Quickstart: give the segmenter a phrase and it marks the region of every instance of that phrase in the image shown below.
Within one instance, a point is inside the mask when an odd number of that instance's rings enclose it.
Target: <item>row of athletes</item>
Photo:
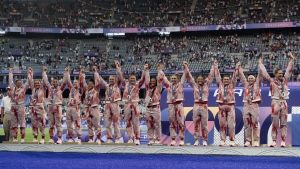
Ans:
[[[60,87],[58,79],[54,79],[51,86],[46,73],[47,68],[43,66],[42,80],[33,80],[33,70],[29,68],[27,81],[23,87],[21,81],[17,80],[15,86],[13,82],[12,67],[9,74],[9,85],[11,90],[8,92],[11,99],[11,125],[13,137],[13,141],[17,143],[18,125],[20,125],[21,139],[21,143],[24,143],[25,131],[25,114],[24,110],[25,96],[25,92],[30,86],[32,90],[32,95],[30,99],[30,107],[32,127],[34,138],[33,142],[45,143],[45,119],[46,113],[44,108],[44,104],[47,99],[48,110],[47,114],[50,126],[49,134],[50,138],[49,142],[53,143],[54,130],[56,127],[58,138],[57,144],[62,144],[62,105],[63,101],[62,94],[67,84],[69,86],[70,92],[68,100],[66,118],[69,138],[68,142],[74,142],[74,125],[78,139],[78,144],[81,144],[80,108],[81,100],[81,95],[85,93],[84,104],[86,108],[86,114],[88,126],[89,142],[94,142],[94,134],[97,136],[96,143],[101,144],[100,138],[101,134],[99,102],[99,98],[100,84],[106,89],[105,96],[105,110],[104,114],[106,122],[107,135],[108,143],[113,143],[112,124],[114,128],[115,143],[119,143],[120,135],[119,123],[120,115],[120,109],[118,101],[125,101],[124,114],[124,119],[126,122],[126,130],[128,137],[128,143],[133,143],[133,138],[136,145],[140,145],[140,121],[139,123],[140,111],[138,105],[140,88],[145,82],[146,92],[146,121],[148,129],[147,133],[150,141],[148,145],[160,143],[162,134],[161,131],[161,117],[160,102],[163,85],[168,89],[167,99],[168,107],[168,115],[170,123],[171,147],[176,145],[175,139],[178,131],[180,139],[179,146],[184,146],[184,114],[182,101],[184,100],[183,85],[187,81],[191,84],[194,94],[194,101],[193,114],[195,146],[199,146],[200,128],[201,125],[203,140],[203,146],[207,146],[208,134],[208,102],[209,88],[214,78],[216,78],[219,92],[216,100],[219,104],[219,110],[218,115],[220,126],[220,146],[225,146],[227,125],[229,132],[230,146],[234,146],[235,136],[235,96],[234,91],[238,76],[244,86],[244,95],[243,100],[244,104],[243,113],[244,124],[246,136],[244,146],[249,147],[252,139],[251,126],[254,133],[254,146],[259,146],[259,134],[258,130],[259,110],[259,105],[261,101],[260,85],[263,79],[267,79],[270,83],[272,103],[272,133],[271,133],[273,141],[270,146],[276,147],[277,132],[280,120],[281,138],[281,146],[285,147],[285,140],[287,132],[287,118],[288,112],[286,100],[288,99],[288,89],[287,82],[290,78],[294,64],[294,55],[290,53],[291,59],[284,75],[282,70],[276,69],[274,71],[275,78],[270,77],[260,59],[258,66],[258,77],[248,76],[248,81],[245,77],[240,63],[237,63],[231,79],[227,76],[224,76],[222,81],[216,60],[213,64],[209,74],[205,80],[201,75],[195,80],[190,73],[188,63],[184,61],[184,72],[180,80],[178,73],[172,76],[170,83],[161,69],[164,67],[158,63],[158,71],[157,78],[150,78],[148,66],[144,64],[144,69],[140,80],[136,82],[136,76],[131,75],[127,82],[122,73],[120,63],[115,61],[117,71],[116,72],[117,76],[110,76],[107,84],[98,73],[96,67],[93,68],[94,76],[86,85],[84,69],[82,69],[79,76],[79,80],[75,80],[72,85],[70,78],[69,67],[65,69],[62,85]],[[121,99],[120,86],[124,87],[123,97]],[[38,141],[38,129],[40,130],[42,139]],[[48,90],[48,99],[45,98],[46,94],[46,90]]]

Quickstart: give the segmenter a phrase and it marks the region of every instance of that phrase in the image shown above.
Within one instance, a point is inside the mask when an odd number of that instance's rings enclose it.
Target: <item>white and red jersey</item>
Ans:
[[[136,83],[134,84],[130,84],[130,82],[126,82],[122,72],[120,68],[117,68],[117,72],[116,70],[118,80],[119,80],[124,87],[123,97],[122,100],[126,103],[139,102],[139,93],[140,87],[144,84],[145,80],[145,72],[143,71],[141,79]]]
[[[114,102],[121,101],[121,94],[120,90],[121,80],[120,82],[119,78],[115,84],[107,84],[103,79],[98,73],[99,72],[94,72],[95,83],[95,87],[100,90],[100,86],[103,85],[105,88],[106,89],[105,94],[105,102],[108,103]]]
[[[10,93],[11,99],[11,103],[17,105],[24,104],[26,102],[26,98],[25,94],[27,89],[29,88],[30,84],[30,79],[31,81],[33,77],[33,73],[32,72],[28,72],[28,75],[27,80],[25,84],[19,88],[16,87],[13,81],[13,73],[11,70],[9,73],[9,86],[11,89]]]
[[[77,106],[81,104],[81,98],[83,90],[80,90],[79,82],[78,81],[78,86],[76,89],[71,82],[70,76],[69,72],[66,72],[67,82],[68,86],[70,91],[68,99],[68,106]]]
[[[209,88],[214,78],[214,67],[213,65],[208,76],[205,80],[203,85],[199,85],[199,84],[195,82],[195,80],[190,73],[188,69],[184,70],[187,72],[187,78],[193,89],[194,99],[195,102],[197,102],[205,104],[208,102],[209,90]]]
[[[181,78],[180,82],[176,83],[178,84],[173,84],[169,82],[167,78],[164,75],[163,81],[164,85],[168,88],[167,101],[168,104],[170,104],[178,102],[182,102],[184,100],[184,96],[183,87],[186,81],[187,74],[186,70],[185,70]]]
[[[85,99],[84,101],[85,107],[98,107],[100,102],[99,95],[100,87],[98,90],[95,86],[93,89],[89,90],[87,84],[85,80],[85,74],[80,73],[79,79],[80,89],[84,91],[85,91]]]
[[[30,106],[44,106],[46,95],[46,88],[43,84],[43,83],[42,81],[39,89],[36,89],[34,86],[34,80],[32,80],[34,79],[30,80],[30,87],[32,91],[32,94],[30,98]]]
[[[280,80],[275,78],[271,78],[267,72],[263,64],[259,64],[259,68],[260,66],[262,76],[269,81],[270,85],[271,98],[273,99],[280,100],[285,100],[289,99],[288,92],[288,86],[287,82],[288,82],[292,74],[294,66],[294,59],[291,59],[289,63],[283,78]]]
[[[150,77],[149,70],[148,70],[146,71],[145,72],[145,82],[146,92],[146,96],[145,100],[146,106],[151,106],[158,105],[160,104],[162,88],[163,83],[163,79],[165,76],[162,70],[158,71],[157,80],[157,86],[154,88],[150,88]]]
[[[236,86],[238,73],[238,69],[235,69],[233,73],[232,78],[229,84],[228,85],[224,85],[224,84],[222,81],[218,67],[215,67],[215,75],[218,88],[218,94],[216,102],[220,103],[221,104],[234,104],[235,102],[235,95],[234,91]]]
[[[260,86],[263,80],[263,78],[261,74],[261,69],[259,69],[259,71],[258,75],[254,84],[250,85],[248,81],[247,80],[244,75],[243,70],[240,66],[238,71],[239,73],[240,82],[241,81],[244,87],[244,93],[243,102],[248,103],[260,103],[262,99],[261,96]]]
[[[42,73],[43,83],[43,87],[46,87],[48,90],[48,98],[47,100],[48,104],[61,105],[63,104],[63,98],[62,94],[65,89],[66,85],[67,74],[65,72],[63,76],[63,81],[61,85],[62,86],[57,86],[56,88],[49,83],[47,75],[45,71]]]

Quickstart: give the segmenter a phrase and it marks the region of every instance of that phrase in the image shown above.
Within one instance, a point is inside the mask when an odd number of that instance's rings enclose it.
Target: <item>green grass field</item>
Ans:
[[[25,142],[31,142],[33,139],[32,129],[30,128],[26,128],[26,131]],[[47,142],[49,139],[49,128],[46,128],[46,132],[45,130],[46,134],[45,139]],[[0,135],[4,135],[4,130],[2,129],[0,129]],[[19,142],[21,138],[20,135],[20,131],[18,131],[18,138]],[[39,132],[38,140],[42,139],[41,138],[41,136]]]
[[[33,139],[32,129],[30,128],[26,128],[26,131],[25,142],[31,142]],[[48,141],[50,139],[49,134],[49,128],[46,128],[46,129],[45,133],[46,131],[45,141]],[[4,131],[3,129],[4,128],[0,129],[0,135],[4,135]],[[20,131],[18,131],[18,138],[19,142],[21,138],[20,135]],[[42,139],[41,138],[40,131],[39,133],[38,140]],[[141,128],[141,130],[148,130],[145,128]],[[107,128],[102,128],[102,131],[106,129]],[[86,128],[81,128],[84,129],[88,129]],[[67,128],[63,128],[63,130],[65,129]],[[121,128],[120,128],[121,130],[123,129]]]

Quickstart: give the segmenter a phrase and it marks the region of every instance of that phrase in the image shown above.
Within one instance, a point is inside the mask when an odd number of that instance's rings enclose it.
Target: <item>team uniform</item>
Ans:
[[[13,142],[17,142],[18,129],[18,125],[20,125],[21,141],[22,144],[24,142],[25,134],[26,134],[25,130],[26,126],[25,115],[25,109],[24,105],[26,100],[26,96],[25,95],[26,91],[29,87],[30,86],[29,82],[33,77],[33,76],[32,72],[28,72],[28,75],[27,80],[25,84],[19,88],[16,87],[13,81],[13,73],[11,70],[9,73],[9,87],[11,88],[11,92],[10,90],[9,94],[11,97],[11,127],[13,138]]]
[[[234,146],[235,136],[235,124],[236,126],[235,117],[235,110],[234,106],[235,102],[235,94],[234,92],[236,85],[238,73],[238,69],[235,69],[230,83],[226,86],[222,81],[218,67],[215,67],[215,75],[218,88],[218,94],[216,102],[220,103],[219,104],[219,110],[218,115],[220,127],[220,135],[221,141],[220,146],[226,146],[225,142],[226,140],[226,136],[227,124],[228,126],[228,130],[230,142],[230,146]]]
[[[76,89],[71,82],[70,75],[68,71],[67,74],[67,83],[70,91],[68,99],[67,109],[66,110],[66,118],[67,128],[68,132],[69,142],[74,142],[73,138],[74,136],[74,131],[73,133],[74,127],[72,126],[75,126],[75,130],[77,134],[78,140],[78,144],[81,144],[81,135],[82,137],[81,123],[80,112],[81,98],[83,91],[84,90],[81,90],[78,82],[78,86]]]
[[[124,111],[124,119],[126,122],[126,131],[129,139],[128,143],[132,143],[133,141],[133,134],[134,132],[135,140],[135,144],[138,145],[140,144],[140,119],[139,121],[140,115],[140,110],[138,106],[139,98],[139,93],[140,87],[144,84],[145,80],[145,72],[143,71],[141,80],[140,80],[136,83],[133,85],[129,83],[131,82],[125,82],[125,78],[124,78],[120,68],[117,68],[117,77],[118,79],[124,87],[124,91],[122,100],[125,102]]]
[[[48,111],[47,115],[50,127],[49,132],[50,138],[49,143],[54,143],[54,131],[55,127],[56,127],[58,138],[57,144],[61,144],[62,142],[62,109],[63,99],[62,94],[65,89],[66,85],[66,81],[67,75],[68,74],[64,73],[63,81],[61,86],[57,86],[56,88],[49,83],[47,75],[45,71],[42,73],[43,81],[43,87],[46,87],[48,90],[48,97],[47,101],[48,107]]]
[[[272,101],[271,109],[272,123],[272,130],[271,134],[273,141],[273,142],[270,147],[276,147],[276,143],[278,131],[279,124],[280,122],[281,136],[282,141],[280,146],[285,147],[285,140],[287,133],[287,124],[288,110],[288,106],[286,100],[290,99],[289,98],[288,93],[288,86],[287,82],[288,82],[292,74],[294,65],[294,59],[291,59],[289,63],[283,78],[280,80],[275,78],[271,78],[267,72],[263,64],[260,63],[259,66],[262,71],[262,76],[269,81],[270,85],[270,89]]]
[[[80,73],[79,80],[80,88],[84,90],[85,92],[85,98],[84,103],[86,110],[86,114],[88,126],[88,133],[90,138],[89,141],[90,143],[93,142],[94,134],[94,130],[97,138],[97,141],[95,141],[99,144],[101,144],[101,139],[100,141],[101,135],[100,116],[100,112],[99,105],[100,101],[99,96],[99,90],[101,89],[96,89],[96,87],[90,90],[89,90],[85,80],[85,74]]]
[[[260,111],[259,113],[259,103],[260,105],[262,99],[261,98],[260,84],[262,83],[263,79],[261,73],[259,73],[254,84],[250,85],[244,75],[243,70],[240,66],[238,71],[240,79],[244,87],[244,95],[243,100],[244,104],[243,111],[243,117],[245,132],[245,141],[246,139],[245,147],[250,146],[250,143],[252,139],[252,135],[251,126],[252,126],[255,145],[256,147],[259,146],[258,143],[260,137],[259,136],[259,123],[258,125]]]
[[[29,112],[30,112],[31,117],[32,129],[34,138],[33,142],[38,142],[37,138],[38,138],[38,128],[40,131],[42,139],[39,141],[40,144],[44,144],[45,133],[46,123],[46,119],[45,121],[46,116],[46,112],[44,108],[46,93],[46,88],[42,87],[43,85],[43,83],[41,84],[39,89],[37,89],[34,87],[34,83],[33,78],[30,82],[30,86],[32,90],[32,94],[30,98]]]
[[[199,145],[200,125],[201,125],[203,141],[203,146],[207,146],[206,140],[207,142],[208,138],[208,104],[207,106],[209,93],[209,88],[214,78],[214,67],[212,67],[208,76],[202,85],[197,84],[187,68],[186,70],[187,74],[187,78],[193,89],[194,99],[193,113],[194,133],[194,139],[196,140],[194,145],[197,146]]]
[[[3,109],[4,113],[3,124],[3,128],[5,136],[6,139],[4,140],[11,142],[13,141],[13,138],[11,128],[11,96],[8,95],[8,96],[3,97],[2,100],[0,108]],[[10,87],[7,87],[7,89],[9,88],[10,90]]]
[[[146,96],[145,100],[146,106],[146,112],[145,112],[147,128],[148,139],[150,140],[148,144],[149,145],[153,144],[155,139],[156,139],[155,143],[159,145],[161,138],[162,134],[161,123],[161,116],[160,103],[164,73],[160,70],[159,72],[158,70],[157,81],[157,85],[155,88],[151,88],[150,85],[150,79],[149,70],[145,71],[145,80]],[[154,131],[156,135],[154,139]]]
[[[181,79],[181,81],[176,84],[173,84],[168,81],[166,77],[164,77],[163,81],[165,86],[168,88],[167,98],[168,110],[168,115],[170,123],[170,133],[172,140],[170,145],[174,147],[176,143],[175,139],[177,134],[177,127],[179,131],[180,142],[179,145],[182,146],[184,145],[185,128],[184,121],[184,108],[182,102],[184,100],[183,85],[185,84],[186,80],[187,73],[185,71]]]
[[[120,117],[120,109],[118,101],[121,101],[121,97],[120,88],[121,81],[119,79],[117,83],[113,84],[107,84],[98,73],[99,72],[95,72],[94,77],[95,75],[95,84],[96,88],[100,90],[100,85],[104,86],[106,90],[105,95],[105,109],[104,113],[106,122],[106,133],[108,141],[106,142],[111,143],[112,143],[113,136],[112,135],[112,124],[113,122],[114,130],[115,142],[119,144],[120,134],[120,121],[119,123]]]

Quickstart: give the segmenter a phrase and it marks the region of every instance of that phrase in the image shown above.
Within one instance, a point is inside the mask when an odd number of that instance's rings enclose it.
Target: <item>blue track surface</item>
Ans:
[[[257,157],[235,156],[203,156],[181,155],[155,155],[133,154],[103,154],[81,153],[47,153],[25,152],[0,152],[0,169],[20,169],[24,168],[33,169],[45,169],[49,168],[54,169],[71,168],[69,169],[82,168],[112,168],[116,169],[118,168],[122,169],[126,168],[139,169],[156,168],[173,169],[178,168],[182,169],[185,168],[189,169],[194,168],[211,168],[209,169],[216,168],[239,168],[237,169],[248,168],[254,169],[261,168],[282,168],[295,169],[300,167],[300,158],[290,157]]]

